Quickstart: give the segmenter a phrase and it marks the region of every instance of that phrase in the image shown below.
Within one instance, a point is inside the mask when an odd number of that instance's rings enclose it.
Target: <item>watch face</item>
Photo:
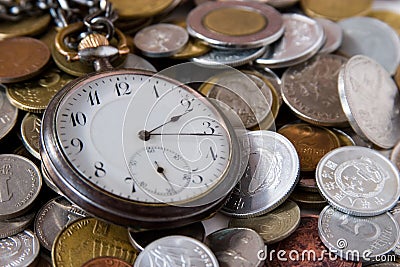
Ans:
[[[75,84],[74,89],[67,92],[60,102],[55,117],[55,132],[63,156],[85,182],[106,193],[128,200],[147,203],[187,203],[202,197],[211,191],[223,181],[231,163],[232,149],[232,141],[226,125],[218,110],[196,91],[167,78],[132,70],[122,70],[94,75]]]

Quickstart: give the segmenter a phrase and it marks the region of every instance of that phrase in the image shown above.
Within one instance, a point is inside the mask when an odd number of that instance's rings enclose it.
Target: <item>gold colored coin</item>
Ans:
[[[40,160],[39,146],[40,132],[41,122],[41,118],[35,114],[31,113],[27,113],[23,119],[21,123],[21,134],[23,143],[26,149],[35,157]]]
[[[122,19],[130,19],[147,17],[151,17],[156,15],[162,12],[166,9],[172,4],[174,3],[174,0],[133,0],[135,1],[129,0],[111,0],[113,7],[118,13],[119,17]]]
[[[317,17],[326,18],[331,20],[336,21],[346,18],[356,16],[362,16],[368,14],[373,4],[373,0],[354,0],[350,1],[346,0],[302,0],[300,2],[304,12],[311,17]]]
[[[109,256],[118,258],[132,264],[136,257],[136,252],[129,241],[128,232],[126,228],[104,222],[94,218],[82,218],[72,223],[59,233],[55,241],[52,250],[52,261],[54,267],[68,266],[69,267],[80,267],[85,263],[92,259],[99,257],[105,257]]]
[[[296,203],[292,201],[288,200],[281,205],[277,208],[271,212],[265,215],[252,218],[248,218],[244,219],[234,218],[229,221],[229,227],[244,227],[252,229],[256,231],[263,239],[266,244],[271,244],[283,240],[296,230],[300,222],[300,209]]]
[[[18,108],[27,111],[37,113],[43,112],[46,108],[52,97],[65,85],[74,79],[74,77],[64,73],[55,67],[51,67],[37,78],[24,82],[7,85],[6,93],[7,97],[12,104]]]
[[[330,151],[341,146],[338,137],[331,131],[326,128],[303,123],[298,124],[286,125],[278,130],[279,133],[283,135],[291,141],[295,147],[299,157],[300,161],[300,167],[301,171],[314,171],[318,163],[323,156]]]
[[[241,36],[253,34],[258,32],[262,30],[267,26],[267,22],[264,16],[259,13],[242,8],[232,8],[220,8],[213,11],[207,14],[203,19],[203,23],[205,27],[212,31],[222,34],[230,36]]]
[[[51,16],[49,14],[45,14],[45,15],[37,17],[29,17],[17,22],[5,21],[0,22],[0,39],[4,39],[9,38],[21,36],[33,36],[39,34],[45,30],[49,24],[51,20]]]
[[[367,16],[372,17],[378,19],[386,23],[390,26],[399,34],[400,34],[400,14],[387,10],[373,10],[367,14],[369,15]]]
[[[348,135],[344,132],[340,130],[336,129],[332,129],[332,131],[338,138],[341,147],[342,146],[354,146],[356,145],[353,139]]]
[[[396,71],[394,78],[396,84],[399,90],[400,90],[400,65],[399,65]]]
[[[84,267],[131,267],[131,265],[126,262],[114,257],[100,257],[91,260],[83,265],[81,266]]]
[[[47,45],[50,51],[51,51],[52,47],[54,43],[57,32],[56,28],[54,27],[50,27],[46,32],[39,36],[38,35],[39,40],[40,40]]]

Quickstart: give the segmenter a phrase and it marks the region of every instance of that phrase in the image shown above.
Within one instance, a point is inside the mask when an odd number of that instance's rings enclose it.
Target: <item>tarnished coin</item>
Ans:
[[[399,173],[397,169],[390,161],[375,150],[363,147],[355,146],[349,146],[345,147],[341,147],[330,152],[323,157],[317,166],[316,175],[317,182],[320,192],[332,206],[346,213],[357,216],[374,216],[386,212],[395,205],[400,195],[400,182]]]
[[[37,213],[34,225],[34,229],[37,236],[41,245],[48,250],[51,251],[54,241],[59,232],[72,222],[87,216],[87,214],[79,208],[71,203],[63,197],[58,197],[51,200],[44,205]]]
[[[258,256],[258,252],[264,249],[264,244],[263,240],[259,234],[253,230],[248,228],[225,228],[212,233],[206,237],[205,243],[209,246],[216,256],[220,266],[239,267],[247,266],[250,267],[261,267],[263,263],[261,259]]]
[[[282,240],[286,238],[295,231],[299,224],[300,220],[300,209],[296,203],[290,200],[286,200],[282,205],[270,212],[264,215],[252,218],[241,219],[237,218],[232,218],[229,222],[229,227],[243,227],[252,229],[256,231],[263,239],[265,244],[270,244],[275,243]]]
[[[394,147],[390,156],[390,160],[397,166],[398,170],[400,170],[400,142],[398,143],[397,143],[395,147]]]
[[[400,225],[400,202],[397,202],[396,206],[391,209],[390,212],[394,218],[398,225]],[[397,256],[400,256],[400,240],[396,245],[396,246],[393,251]]]
[[[118,258],[112,257],[99,257],[88,261],[88,262],[82,265],[82,267],[131,267],[132,265]]]
[[[298,155],[300,159],[300,167],[301,171],[314,171],[318,163],[323,156],[330,151],[340,146],[339,140],[334,133],[326,128],[312,125],[304,123],[300,123],[296,124],[292,124],[286,125],[279,129],[278,132],[287,138],[292,142],[296,149]]]
[[[218,267],[219,265],[217,259],[213,253],[206,245],[195,239],[184,236],[175,235],[161,238],[149,244],[138,256],[133,266],[136,267],[142,267],[155,266],[159,262],[163,262],[165,266],[186,266],[184,265],[200,267]]]
[[[80,267],[88,261],[94,258],[102,256],[110,256],[119,258],[131,264],[135,261],[136,252],[129,241],[127,228],[111,224],[92,218],[82,218],[73,222],[63,229],[54,242],[52,249],[52,261],[54,267],[66,266],[75,267]]]
[[[284,14],[283,17],[285,29],[283,37],[277,42],[271,46],[271,50],[266,52],[262,57],[256,59],[256,63],[269,68],[281,68],[295,65],[305,61],[317,53],[323,45],[325,40],[325,35],[322,26],[314,20],[299,14]]]
[[[379,147],[388,149],[394,146],[400,138],[400,98],[399,91],[389,74],[380,64],[369,58],[362,55],[352,57],[344,66],[339,73],[339,88],[340,100],[344,111],[352,127],[356,133],[365,139],[369,140]]]
[[[307,267],[319,267],[323,266],[336,267],[362,267],[362,262],[354,262],[346,261],[338,257],[328,253],[318,234],[318,215],[306,215],[301,217],[299,226],[294,233],[290,235],[290,237],[281,241],[271,249],[270,248],[261,254],[266,260],[265,262],[267,267],[274,267],[278,266],[283,267],[292,267],[296,266]],[[278,252],[279,250],[280,255],[271,251]]]
[[[141,231],[137,232],[129,231],[129,238],[132,245],[139,251],[143,251],[146,246],[152,242],[160,238],[167,236],[175,235],[179,235],[191,237],[200,241],[203,242],[205,235],[205,228],[201,222],[197,222],[192,224],[180,227],[168,229],[153,230],[145,231]]]
[[[187,29],[190,35],[196,38],[203,40],[211,46],[218,48],[235,48],[246,49],[260,47],[270,44],[277,40],[284,33],[284,27],[281,14],[271,6],[253,1],[224,1],[222,2],[208,2],[198,6],[190,11],[187,17]]]
[[[366,17],[354,17],[337,22],[343,30],[343,40],[338,52],[349,57],[357,55],[363,55],[367,56],[381,64],[391,75],[394,75],[400,62],[400,41],[395,30],[385,23],[374,18]]]
[[[330,20],[321,18],[317,18],[316,21],[321,24],[324,30],[326,38],[326,40],[323,46],[319,51],[319,53],[325,53],[323,54],[331,53],[335,51],[339,48],[342,43],[343,37],[343,33],[342,29],[337,23]]]
[[[43,70],[50,58],[50,51],[46,44],[36,39],[28,37],[17,37],[0,41],[0,82],[5,83],[12,83],[26,80],[35,76]]]
[[[313,124],[325,126],[339,126],[347,124],[347,118],[342,109],[338,91],[338,77],[341,66],[347,62],[346,58],[336,55],[325,54],[316,56],[309,60],[301,64],[288,68],[284,73],[282,77],[282,95],[285,102],[297,116],[306,121]]]
[[[127,57],[123,64],[117,67],[118,68],[129,68],[145,70],[156,72],[157,71],[155,67],[149,62],[145,59],[141,57],[131,53],[130,52],[127,56]]]
[[[11,267],[22,267],[29,266],[35,261],[39,254],[40,246],[36,236],[30,230],[26,230],[22,232],[12,236],[6,238],[0,239],[0,266]]]
[[[269,48],[265,46],[264,47],[258,48],[238,50],[230,50],[212,49],[207,53],[203,55],[196,57],[191,58],[190,60],[196,63],[208,66],[213,66],[217,67],[226,65],[234,67],[241,66],[247,64],[251,62],[266,52]]]
[[[41,118],[38,116],[32,113],[27,113],[24,117],[21,123],[21,135],[23,143],[26,149],[35,157],[40,160],[39,145],[40,132],[41,122]]]
[[[14,235],[26,229],[33,220],[35,216],[36,212],[31,212],[29,213],[24,215],[20,217],[10,219],[2,220],[0,222],[0,238],[6,238],[10,236]]]
[[[300,171],[300,177],[299,181],[297,185],[298,188],[304,191],[314,192],[318,192],[318,189],[315,177],[315,172],[313,171],[306,172],[302,171],[301,173]]]
[[[0,219],[6,219],[18,217],[20,215],[30,208],[40,191],[42,185],[42,181],[40,171],[33,162],[24,157],[12,154],[0,154],[0,181],[2,184],[0,188]]]
[[[38,113],[43,112],[54,95],[65,85],[75,78],[60,71],[57,67],[51,67],[40,75],[39,77],[28,81],[17,83],[7,85],[7,97],[12,104],[20,109],[30,112]]]
[[[149,57],[166,57],[171,56],[178,52],[182,50],[188,41],[189,37],[187,31],[183,28],[179,26],[173,24],[163,23],[159,23],[148,26],[144,28],[137,33],[134,38],[134,42],[137,48],[145,55]]]
[[[271,131],[252,131],[248,133],[250,145],[250,156],[246,170],[242,178],[233,191],[230,197],[222,209],[222,212],[230,216],[242,218],[258,216],[262,215],[274,209],[286,200],[294,188],[298,181],[299,165],[299,160],[295,148],[289,140],[282,135]]]
[[[304,11],[308,16],[315,17],[321,17],[336,21],[350,17],[356,16],[360,16],[364,15],[368,13],[372,6],[373,0],[362,0],[352,1],[350,5],[349,2],[345,0],[326,0],[322,1],[316,0],[301,0],[300,2],[302,7]]]
[[[18,114],[18,109],[11,104],[8,99],[7,99],[5,90],[0,85],[0,139],[1,139],[5,136],[11,131],[15,124],[17,120]]]
[[[365,217],[358,217],[349,215],[336,210],[332,206],[327,206],[320,212],[318,223],[319,235],[322,241],[331,252],[347,260],[358,261],[372,261],[389,252],[396,246],[399,238],[399,227],[391,214],[387,212],[377,216]]]
[[[45,30],[51,21],[51,17],[50,14],[45,14],[40,16],[32,16],[24,18],[18,21],[6,21],[2,20],[0,24],[0,39],[4,39],[9,38],[23,36],[33,36],[39,34]]]

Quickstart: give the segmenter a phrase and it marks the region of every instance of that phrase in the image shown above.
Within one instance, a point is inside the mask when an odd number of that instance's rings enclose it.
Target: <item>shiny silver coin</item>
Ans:
[[[394,218],[398,225],[400,225],[400,202],[397,202],[396,206],[391,209],[390,212]],[[393,251],[397,256],[400,256],[400,240],[396,245]]]
[[[316,171],[316,178],[318,187],[321,193],[328,202],[330,204],[339,210],[348,214],[359,216],[372,216],[384,213],[392,208],[397,202],[400,195],[400,180],[399,173],[395,166],[386,158],[376,151],[368,148],[356,146],[347,146],[338,148],[326,154],[319,162]]]
[[[40,132],[41,122],[41,118],[37,115],[33,113],[27,113],[24,117],[21,123],[21,134],[24,147],[25,146],[26,150],[30,153],[36,158],[40,160],[39,146]]]
[[[172,24],[163,23],[159,23],[148,26],[144,28],[137,33],[134,38],[134,42],[136,46],[145,56],[152,57],[169,57],[182,50],[188,41],[189,37],[187,31],[183,28],[179,26]]]
[[[26,229],[33,220],[35,216],[36,212],[31,212],[29,213],[19,217],[0,221],[0,238],[5,238],[16,234]]]
[[[279,68],[292,66],[305,61],[317,53],[323,45],[325,41],[325,36],[323,28],[319,23],[312,19],[299,14],[284,14],[283,17],[285,28],[284,36],[277,42],[271,46],[271,51],[266,53],[261,57],[255,60],[256,63],[270,68]]]
[[[176,228],[155,230],[142,231],[138,232],[129,231],[129,239],[134,248],[139,251],[143,251],[146,246],[152,242],[163,237],[174,235],[178,235],[187,236],[195,239],[201,242],[203,242],[205,235],[205,229],[202,222],[198,222],[192,224]]]
[[[251,229],[247,228],[228,228],[226,229],[222,229],[207,236],[205,242],[215,254],[220,265],[220,266],[239,267],[247,266],[250,267],[258,267],[262,266],[264,262],[258,257],[259,251],[264,251],[264,244],[263,240],[258,233]]]
[[[327,19],[321,18],[315,18],[316,21],[322,25],[326,38],[325,42],[323,46],[319,51],[318,53],[321,53],[326,54],[331,53],[335,51],[341,46],[343,38],[343,32],[341,27],[337,23]]]
[[[22,232],[12,236],[6,238],[0,239],[0,266],[11,267],[24,267],[29,266],[35,261],[39,254],[40,245],[38,240],[36,236],[30,230],[26,230]]]
[[[219,66],[224,67],[224,65],[235,67],[244,65],[249,63],[264,54],[268,47],[260,47],[262,48],[257,48],[241,50],[228,50],[212,49],[207,53],[201,56],[192,58],[190,60],[199,64],[218,67]]]
[[[339,52],[348,56],[363,55],[370,57],[379,63],[392,75],[394,75],[400,62],[400,43],[398,35],[394,29],[385,23],[377,19],[369,17],[353,17],[351,18],[345,19],[338,22],[343,30],[343,40]]]
[[[297,116],[306,121],[313,124],[325,126],[339,126],[347,124],[347,118],[342,109],[337,87],[338,87],[338,76],[341,66],[347,62],[346,58],[340,56],[327,54],[325,55],[319,55],[301,64],[288,68],[284,73],[282,77],[282,95],[285,102]]]
[[[390,156],[390,160],[397,166],[398,170],[400,170],[400,143],[399,141],[393,149]]]
[[[218,267],[219,265],[217,259],[213,253],[206,245],[195,239],[184,236],[175,235],[161,238],[151,243],[139,254],[134,263],[134,267],[142,267],[157,266],[161,261],[164,266],[185,266],[208,267]]]
[[[126,59],[122,65],[118,66],[118,68],[129,68],[145,70],[156,72],[157,71],[155,67],[149,62],[143,58],[131,53],[129,53]]]
[[[5,219],[14,218],[24,214],[25,211],[29,209],[39,194],[42,184],[42,178],[39,170],[33,162],[24,157],[12,154],[2,154],[0,157],[0,180],[2,184],[0,187],[0,219]]]
[[[293,190],[298,181],[299,167],[299,159],[296,150],[290,141],[280,134],[270,131],[250,131],[248,135],[250,143],[250,155],[247,168],[239,183],[234,188],[233,192],[221,211],[229,216],[242,218],[258,216],[262,215],[272,210],[285,201]]]
[[[0,85],[0,139],[2,138],[9,133],[14,126],[17,120],[18,113],[18,109],[11,104],[6,96],[5,90],[3,85]]]
[[[191,10],[186,19],[187,29],[190,35],[203,41],[216,48],[223,49],[247,49],[261,47],[274,42],[280,38],[284,31],[282,16],[277,10],[270,6],[252,1],[224,1],[222,2],[209,2],[202,4]]]
[[[63,197],[58,197],[51,200],[44,205],[38,212],[35,219],[34,225],[34,229],[37,236],[41,245],[47,250],[51,251],[54,241],[59,232],[72,222],[83,217],[87,217],[87,214],[79,208],[72,204],[67,200]]]
[[[339,94],[342,107],[349,121],[351,126],[358,135],[382,148],[388,149],[394,146],[400,138],[400,95],[396,85],[386,70],[377,62],[363,55],[359,55],[351,58],[340,71],[339,76]]]
[[[319,215],[318,228],[320,238],[327,248],[333,253],[338,255],[342,258],[347,260],[356,261],[362,260],[368,262],[372,261],[391,251],[397,243],[399,238],[399,227],[393,217],[390,213],[385,213],[377,216],[367,217],[358,217],[345,214],[337,210],[330,206],[326,206]]]

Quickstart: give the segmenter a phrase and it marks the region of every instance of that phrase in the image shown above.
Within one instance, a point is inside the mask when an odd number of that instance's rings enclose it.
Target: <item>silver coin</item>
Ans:
[[[253,65],[254,69],[259,72],[265,77],[269,80],[276,90],[278,94],[279,102],[279,108],[282,104],[282,82],[279,76],[274,72],[270,69],[266,67],[261,67],[258,65]]]
[[[343,38],[343,32],[341,27],[337,23],[327,19],[321,18],[315,18],[316,21],[321,24],[324,30],[326,38],[325,42],[323,46],[319,51],[318,53],[331,53],[335,51],[341,46]]]
[[[176,228],[166,229],[153,230],[143,231],[137,232],[129,231],[129,239],[134,248],[139,251],[143,251],[146,246],[152,242],[160,238],[173,235],[179,235],[186,236],[197,239],[201,242],[203,242],[205,235],[205,229],[202,222],[197,222],[192,224]]]
[[[245,74],[235,71],[233,72],[226,72],[211,78],[212,82],[211,88],[208,92],[206,96],[223,102],[233,109],[238,114],[247,129],[257,126],[261,122],[265,120],[271,110],[273,99],[271,90],[263,80],[252,74]]]
[[[250,143],[250,155],[247,168],[239,183],[235,187],[230,197],[224,206],[221,211],[229,216],[242,218],[258,216],[266,213],[272,210],[285,201],[293,190],[298,181],[299,167],[299,159],[296,151],[292,143],[282,135],[271,131],[250,131],[248,135]]]
[[[397,202],[396,206],[391,209],[390,212],[394,218],[396,222],[400,225],[400,202]],[[393,251],[396,255],[400,256],[400,242],[398,242],[393,250]]]
[[[262,48],[257,48],[241,50],[228,50],[212,49],[207,53],[198,57],[191,58],[190,60],[196,63],[208,66],[215,66],[215,67],[228,65],[234,67],[241,66],[249,63],[264,54],[268,47],[260,47]]]
[[[42,177],[46,185],[52,190],[59,195],[64,196],[64,195],[54,183],[51,179],[43,163],[41,165],[41,171]]]
[[[285,31],[282,38],[272,46],[271,51],[266,53],[261,57],[255,60],[256,63],[270,68],[281,68],[295,65],[305,61],[310,58],[318,52],[324,43],[325,39],[324,31],[321,25],[314,20],[305,16],[298,14],[284,14],[283,17],[285,27]]]
[[[26,230],[22,232],[12,236],[6,238],[0,239],[0,266],[5,267],[24,267],[29,266],[35,261],[39,254],[40,245],[38,240],[36,236],[30,230]]]
[[[118,66],[118,68],[129,68],[145,70],[156,72],[157,71],[155,67],[149,62],[143,58],[131,53],[129,53],[126,59],[122,65]]]
[[[219,265],[217,259],[213,253],[206,245],[195,239],[184,236],[175,235],[161,238],[151,243],[139,254],[134,263],[134,267],[142,267],[157,266],[159,262],[164,266],[185,266],[208,267],[218,267]]]
[[[363,147],[355,146],[347,146],[338,148],[327,153],[319,162],[316,171],[316,178],[318,187],[321,193],[328,202],[330,204],[339,210],[352,215],[359,216],[374,216],[385,212],[391,209],[396,203],[400,195],[400,182],[399,173],[396,168],[390,161],[375,150]]]
[[[390,160],[397,166],[398,170],[400,170],[400,143],[399,141],[393,149],[390,156]]]
[[[9,133],[14,126],[17,120],[18,113],[18,109],[11,104],[7,98],[6,95],[3,85],[0,85],[0,139],[2,138]]]
[[[399,227],[392,215],[388,212],[377,216],[365,217],[358,217],[345,214],[337,210],[330,206],[326,206],[319,215],[318,228],[320,238],[327,248],[333,253],[338,255],[344,259],[355,261],[371,261],[391,251],[397,243],[399,238]]]
[[[22,214],[28,209],[29,209],[39,194],[42,184],[42,180],[40,172],[33,162],[24,157],[11,154],[2,154],[0,157],[0,180],[1,184],[0,189],[0,219],[4,219],[15,218]]]
[[[264,244],[263,240],[259,234],[253,230],[248,228],[228,228],[226,229],[222,229],[207,236],[205,242],[215,254],[220,265],[220,266],[239,267],[257,267],[262,266],[264,262],[258,256],[259,251],[264,251]]]
[[[373,59],[379,63],[392,75],[394,75],[400,62],[400,43],[398,35],[395,30],[385,23],[377,19],[369,17],[354,17],[346,19],[337,22],[343,30],[343,39],[341,47],[339,48],[339,52],[350,57],[356,55],[364,55]]]
[[[16,234],[25,230],[28,226],[33,220],[35,216],[36,212],[31,212],[29,213],[24,215],[16,218],[8,219],[0,221],[0,238],[5,238]]]
[[[25,147],[35,158],[40,159],[39,146],[40,132],[41,122],[41,118],[37,115],[33,113],[27,113],[24,117],[21,123],[21,133],[23,144]]]
[[[388,149],[394,146],[400,138],[400,94],[394,82],[388,73],[380,64],[369,58],[362,55],[351,57],[340,71],[339,76],[339,94],[342,107],[349,121],[351,126],[357,134],[382,148]]]
[[[179,26],[172,24],[163,23],[159,23],[148,26],[144,28],[137,33],[134,38],[134,42],[137,48],[145,55],[149,57],[166,57],[171,56],[178,52],[182,50],[188,41],[189,37],[187,31],[183,28]]]
[[[339,126],[347,124],[347,118],[342,109],[338,92],[338,76],[341,66],[347,62],[346,58],[340,56],[327,54],[325,55],[319,55],[301,64],[288,68],[284,73],[282,77],[282,95],[285,102],[297,116],[306,121],[313,124],[325,126]]]

